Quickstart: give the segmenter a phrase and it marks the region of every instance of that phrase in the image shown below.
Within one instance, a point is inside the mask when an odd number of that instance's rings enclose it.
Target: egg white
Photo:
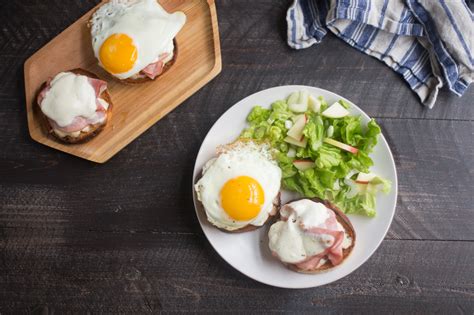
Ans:
[[[170,14],[161,7],[156,0],[113,0],[101,6],[93,15],[91,19],[91,28],[92,44],[95,55],[101,65],[99,57],[100,48],[105,40],[114,34],[125,34],[131,38],[138,51],[137,59],[132,69],[123,73],[113,75],[120,79],[127,79],[137,74],[148,65],[157,61],[160,55],[164,53],[170,54],[165,62],[172,59],[174,48],[173,39],[181,29],[186,21],[186,17],[184,13],[179,11]]]
[[[218,227],[230,231],[239,229],[248,225],[261,226],[266,222],[273,207],[273,201],[280,191],[281,171],[274,160],[271,157],[266,148],[250,142],[248,143],[239,143],[239,145],[221,154],[216,158],[209,161],[204,168],[202,177],[195,186],[197,196],[203,205],[209,222]],[[254,219],[247,221],[237,221],[230,217],[224,210],[221,205],[220,191],[227,181],[240,176],[248,176],[258,181],[264,192],[264,203],[259,213]]]

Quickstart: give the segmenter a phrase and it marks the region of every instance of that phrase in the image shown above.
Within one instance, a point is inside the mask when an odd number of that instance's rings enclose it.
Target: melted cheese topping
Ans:
[[[95,117],[97,107],[95,90],[89,82],[88,77],[68,72],[64,72],[59,74],[50,82],[50,88],[46,93],[41,105],[42,112],[49,118],[55,121],[59,126],[64,127],[70,125],[76,116],[81,116],[87,119],[91,119]]]
[[[288,204],[281,209],[280,213],[283,218],[289,218],[285,221],[279,221],[272,225],[269,232],[269,246],[272,252],[276,253],[283,262],[292,264],[301,262],[311,257],[322,253],[332,246],[335,240],[332,235],[324,234],[305,233],[304,228],[326,228],[325,222],[329,218],[331,209],[329,209],[321,203],[317,203],[307,199],[303,199]],[[343,248],[347,248],[351,245],[352,241],[349,236],[345,233]],[[344,228],[338,222],[337,227],[337,231],[344,231]]]

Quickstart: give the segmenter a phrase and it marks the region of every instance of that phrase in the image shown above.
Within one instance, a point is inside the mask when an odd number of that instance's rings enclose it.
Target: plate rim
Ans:
[[[288,289],[303,289],[319,287],[338,281],[352,273],[358,269],[370,259],[380,246],[384,240],[390,228],[394,218],[398,201],[398,172],[393,154],[389,144],[382,132],[379,136],[379,143],[384,142],[388,151],[388,156],[394,170],[394,179],[392,183],[392,188],[394,191],[395,196],[390,218],[389,223],[383,232],[383,236],[377,243],[373,250],[368,254],[366,258],[357,263],[354,268],[346,274],[334,280],[315,285],[284,286],[259,280],[250,275],[245,271],[238,267],[233,263],[224,258],[217,248],[211,241],[208,235],[205,231],[199,217],[197,202],[198,202],[194,187],[197,173],[197,161],[203,149],[203,144],[208,138],[212,130],[217,123],[227,112],[243,103],[248,99],[257,94],[269,91],[270,90],[283,88],[306,89],[318,89],[327,93],[332,94],[343,100],[348,102],[360,112],[360,114],[366,118],[370,119],[372,118],[356,104],[337,93],[321,88],[314,86],[290,84],[292,85],[279,85],[257,91],[241,99],[228,108],[217,118],[209,129],[202,141],[195,159],[191,186],[193,199],[194,211],[201,229],[207,240],[213,249],[219,256],[223,260],[233,268],[242,274],[251,279],[260,283],[274,287]],[[310,277],[318,275],[307,275]]]

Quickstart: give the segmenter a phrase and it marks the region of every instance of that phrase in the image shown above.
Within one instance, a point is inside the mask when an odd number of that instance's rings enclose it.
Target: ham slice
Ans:
[[[49,122],[52,128],[68,133],[79,131],[83,129],[89,125],[98,123],[99,122],[104,119],[106,115],[106,111],[98,111],[97,110],[96,115],[93,119],[87,119],[83,117],[79,116],[74,118],[73,122],[69,125],[63,127],[58,125],[54,120],[50,119],[48,119]]]
[[[91,78],[89,76],[88,80],[91,85],[94,89],[96,96],[97,97],[98,97],[105,91],[107,87],[107,83],[104,81],[99,79]]]
[[[88,119],[80,116],[74,118],[73,122],[69,125],[65,126],[59,126],[54,120],[47,118],[52,128],[68,133],[79,131],[83,129],[89,125],[97,123],[101,121],[105,118],[107,110],[103,106],[98,99],[103,92],[107,89],[107,84],[105,81],[93,78],[88,77],[88,81],[94,89],[96,97],[96,103],[97,107],[96,114],[92,119]],[[52,78],[50,78],[46,83],[44,88],[40,92],[38,96],[37,101],[40,107],[48,91],[50,90]]]
[[[322,235],[331,235],[334,239],[333,244],[322,253],[309,257],[295,265],[298,269],[305,270],[312,270],[316,268],[322,259],[326,256],[331,262],[335,266],[339,264],[343,261],[343,243],[345,235],[344,231],[340,230],[336,216],[333,210],[328,209],[329,216],[321,227],[306,227],[301,224],[300,226],[303,231],[308,234],[317,236]],[[286,205],[291,212],[292,210],[291,206]],[[286,220],[289,218],[282,216],[282,220]]]
[[[319,228],[311,228],[305,231],[305,232],[309,234],[318,235],[331,235],[334,239],[333,243],[326,253],[329,259],[333,265],[337,265],[341,263],[343,258],[343,246],[342,246],[344,239],[344,231],[331,230],[327,229]],[[317,263],[311,268],[316,267]]]
[[[106,110],[103,106],[98,100],[100,95],[107,89],[107,84],[105,81],[93,78],[88,78],[88,80],[91,85],[94,89],[96,96],[96,100],[97,110],[100,111],[106,111]]]
[[[324,252],[323,253],[310,257],[307,259],[299,263],[295,264],[296,267],[301,270],[311,270],[315,268],[326,255],[328,253]]]
[[[148,77],[153,80],[154,79],[163,72],[164,66],[165,65],[164,61],[169,55],[169,53],[164,53],[159,56],[159,59],[155,62],[150,64],[141,71],[144,74]]]

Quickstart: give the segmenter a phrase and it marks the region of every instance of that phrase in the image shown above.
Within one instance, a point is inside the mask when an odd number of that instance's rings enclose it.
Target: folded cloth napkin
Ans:
[[[340,38],[357,49],[382,61],[404,77],[411,88],[419,97],[424,105],[432,108],[436,100],[439,89],[445,84],[456,95],[461,96],[474,79],[474,16],[464,0],[295,0],[287,12],[288,34],[288,43],[292,48],[301,49],[321,42],[328,29]]]

